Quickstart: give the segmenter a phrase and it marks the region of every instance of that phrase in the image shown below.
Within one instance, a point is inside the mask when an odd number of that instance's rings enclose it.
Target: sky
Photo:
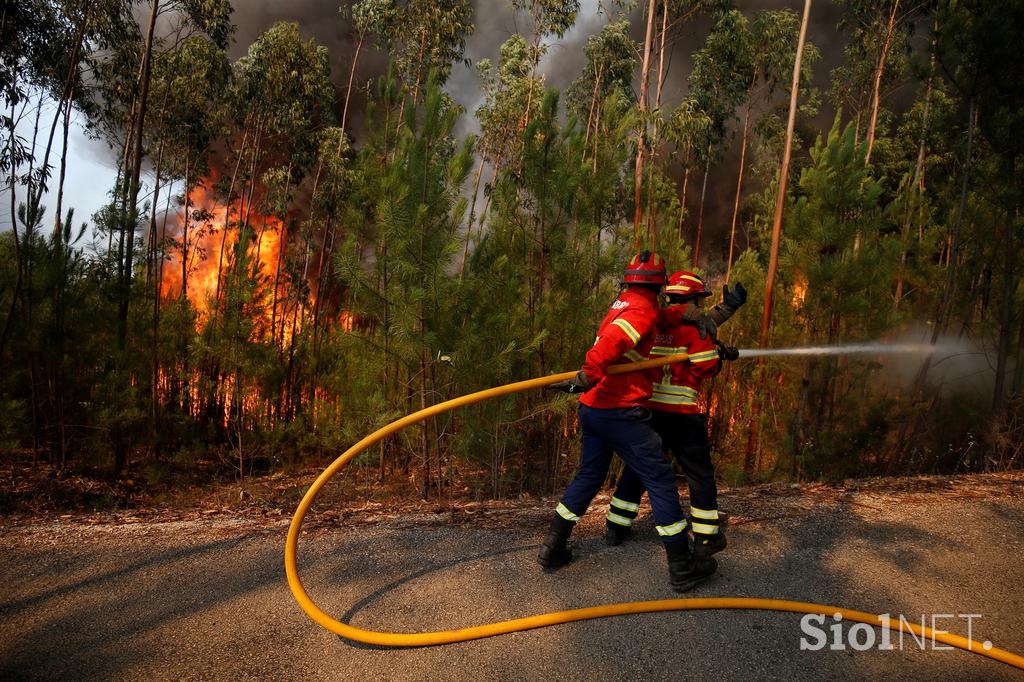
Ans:
[[[259,33],[281,20],[298,22],[301,33],[328,47],[332,78],[341,90],[347,77],[353,46],[349,29],[338,12],[339,0],[295,0],[286,3],[273,0],[235,0],[232,19],[237,28],[229,54],[232,61],[242,56]],[[452,97],[467,109],[455,131],[460,135],[479,131],[473,113],[481,102],[480,81],[476,73],[476,62],[485,57],[496,61],[501,43],[514,32],[529,30],[520,25],[506,0],[474,0],[474,33],[467,39],[466,54],[472,65],[456,65],[446,86]],[[77,113],[69,137],[64,206],[75,207],[75,224],[88,219],[109,200],[108,193],[116,180],[116,153],[103,141],[89,138],[84,129],[83,115]],[[598,0],[583,0],[576,24],[561,40],[554,41],[539,67],[549,86],[563,91],[582,70],[585,60],[583,50],[587,37],[598,31],[607,19],[598,12]],[[819,87],[827,87],[828,72],[841,58],[842,46],[835,38],[834,27],[838,18],[837,8],[830,2],[819,1],[813,6],[808,38],[820,47],[825,57],[816,70]],[[676,47],[663,99],[670,103],[682,98],[690,66],[689,55],[700,46],[708,29],[707,22],[692,22]],[[373,51],[361,57],[358,78],[362,83],[385,70],[386,57]],[[738,1],[736,5],[745,11],[789,7],[800,13],[804,4],[799,0]],[[725,206],[729,200],[723,183],[718,183],[713,180],[709,185],[709,211],[714,212],[716,203]],[[11,219],[9,191],[0,191],[0,231],[10,229]],[[359,131],[363,101],[361,96],[353,102],[351,130]],[[44,225],[52,224],[55,199],[53,191],[43,200],[48,209]],[[18,134],[28,139],[32,136],[33,120],[27,119],[18,124]],[[643,25],[636,10],[633,22],[634,39],[642,40]],[[59,160],[59,134],[53,157]],[[44,106],[44,121],[52,116],[52,105],[47,116]],[[23,188],[16,200],[24,199]]]

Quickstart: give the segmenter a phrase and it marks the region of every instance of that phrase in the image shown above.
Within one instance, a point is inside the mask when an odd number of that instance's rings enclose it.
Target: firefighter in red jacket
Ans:
[[[605,480],[613,453],[618,453],[629,470],[649,493],[657,530],[665,545],[672,587],[677,591],[687,591],[717,570],[714,558],[696,559],[691,550],[673,472],[664,455],[661,441],[651,425],[651,411],[643,405],[653,396],[651,374],[645,371],[608,375],[605,370],[612,364],[639,361],[652,350],[659,312],[658,293],[666,281],[664,261],[656,254],[646,251],[635,256],[627,268],[623,282],[627,287],[614,303],[600,326],[597,340],[586,356],[582,370],[572,379],[552,384],[550,388],[580,394],[579,417],[582,433],[582,445],[579,468],[558,505],[538,559],[545,568],[556,568],[570,562],[573,557],[566,543],[575,525],[584,514]]]
[[[652,424],[662,439],[666,450],[673,454],[687,477],[690,495],[690,523],[693,534],[695,556],[705,559],[725,548],[726,542],[717,507],[717,490],[707,431],[707,415],[700,412],[697,401],[701,381],[720,372],[723,360],[734,360],[739,355],[735,349],[722,346],[712,337],[702,339],[697,328],[683,319],[684,310],[691,302],[698,308],[702,299],[710,295],[701,279],[692,273],[680,272],[672,275],[665,289],[670,305],[662,311],[655,340],[649,354],[654,357],[683,353],[689,354],[688,360],[652,370],[653,394],[645,404],[652,410]],[[629,469],[625,469],[613,496],[606,519],[606,543],[618,546],[627,537],[644,491],[643,483]],[[725,303],[732,313],[745,302],[745,292],[740,284],[735,293],[725,289]]]

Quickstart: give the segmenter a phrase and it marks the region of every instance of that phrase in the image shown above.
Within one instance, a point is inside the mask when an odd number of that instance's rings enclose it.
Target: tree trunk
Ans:
[[[272,343],[276,345],[276,328],[277,318],[278,296],[280,281],[280,272],[286,245],[286,230],[287,212],[285,212],[280,219],[280,229],[278,241],[278,250],[272,294],[271,339]],[[286,182],[283,199],[287,200],[292,170],[292,164],[290,161],[287,171]],[[284,325],[282,316],[282,353],[283,351],[283,327]]]
[[[17,307],[17,302],[22,292],[23,268],[17,222],[16,198],[17,182],[17,165],[12,161],[10,168],[10,188],[9,192],[11,220],[16,272],[15,281],[10,303],[2,332],[0,336],[0,357],[2,357],[8,341]],[[8,142],[11,158],[14,159],[14,146],[15,136],[12,130]],[[11,120],[15,121],[15,103],[11,103]]]
[[[639,249],[640,243],[639,229],[642,217],[642,203],[641,194],[643,175],[643,168],[646,139],[646,124],[644,120],[647,109],[647,102],[650,61],[654,30],[655,0],[648,0],[646,12],[647,22],[640,82],[639,96],[637,105],[641,119],[637,136],[637,153],[634,180],[634,233],[633,246]]]
[[[668,12],[668,0],[663,0],[662,26],[660,30],[659,61],[656,94],[656,108],[660,108],[664,79],[665,42],[666,42]]]
[[[812,0],[805,0],[800,32],[795,57],[784,151],[780,170],[779,187],[774,217],[770,255],[765,287],[765,298],[759,340],[759,348],[766,348],[768,344],[771,320],[773,287],[778,264],[778,257],[783,213],[795,122],[802,57]],[[749,479],[754,473],[757,444],[757,420],[759,403],[755,401],[752,405],[751,429],[744,461],[744,473]],[[763,355],[758,361],[758,373],[760,380],[755,385],[764,385],[765,362]]]
[[[704,176],[702,186],[699,209],[697,230],[695,244],[693,263],[693,267],[697,269],[701,249],[702,229],[706,192],[710,166],[712,146],[709,142],[707,152]]]
[[[187,305],[187,294],[188,260],[189,256],[188,249],[188,235],[190,216],[190,182],[191,178],[190,171],[190,153],[186,151],[184,183],[184,207],[181,248],[182,254],[182,285],[180,295],[180,299],[183,305]]]
[[[58,185],[54,234],[54,253],[58,260],[57,265],[58,275],[53,292],[53,313],[56,332],[56,352],[54,361],[55,365],[52,388],[58,431],[57,445],[54,457],[62,470],[66,461],[66,441],[64,417],[64,364],[65,344],[64,323],[65,314],[64,305],[64,289],[66,285],[66,264],[69,248],[63,238],[65,230],[60,217],[62,210],[63,189],[65,179],[69,129],[73,87],[64,105],[63,114],[62,147]],[[66,229],[70,237],[71,210],[69,211]],[[55,450],[51,441],[51,451]]]
[[[426,36],[426,23],[421,28],[419,40],[419,50],[417,66],[417,74],[412,101],[414,109],[417,103],[420,86],[422,78],[423,56],[425,48]]]
[[[766,277],[765,296],[760,335],[760,348],[766,348],[770,329],[773,289],[778,263],[778,255],[781,236],[782,219],[785,200],[799,90],[801,63],[811,5],[811,0],[805,0],[805,4],[795,58],[786,135],[783,156],[780,169],[779,185],[774,217],[768,272]]]
[[[1017,286],[1015,269],[1016,261],[1015,229],[1019,218],[1019,205],[1017,205],[1020,189],[1016,183],[1016,158],[1011,156],[1009,160],[1011,182],[1009,187],[1014,188],[1014,208],[1008,211],[1004,240],[1001,246],[1004,257],[1003,285],[997,353],[997,364],[992,406],[994,417],[1000,420],[1005,404],[1005,388],[1010,346],[1011,328],[1013,320],[1014,296]]]
[[[677,238],[682,242],[683,234],[683,228],[686,211],[686,193],[688,184],[688,180],[690,172],[689,162],[687,154],[687,164],[684,168],[684,176],[682,185],[679,196],[680,198],[680,210],[677,227]]]
[[[947,313],[956,279],[956,272],[959,250],[959,242],[967,200],[970,173],[972,164],[973,140],[975,121],[975,101],[973,95],[969,98],[968,115],[968,134],[960,196],[954,228],[950,244],[947,271],[947,275],[930,342],[931,346],[936,344],[946,321]],[[930,354],[925,361],[925,373],[931,360]]]
[[[464,276],[464,271],[473,230],[473,226],[475,219],[475,207],[479,191],[479,187],[486,158],[486,154],[482,154],[474,182],[472,196],[472,200],[467,227],[466,239],[463,253],[460,265],[459,280],[462,281]]]
[[[220,297],[222,285],[221,280],[223,273],[224,254],[226,247],[226,241],[230,226],[231,208],[233,201],[233,195],[239,169],[245,149],[248,133],[248,127],[243,132],[243,136],[229,186],[228,193],[225,202],[225,214],[221,242],[218,257],[218,265],[215,291],[214,316],[219,312]]]
[[[355,52],[350,70],[343,107],[341,122],[341,129],[343,136],[347,120],[347,116],[352,90],[354,78],[360,53],[364,40],[365,34],[360,32],[357,42]]]
[[[742,137],[741,150],[741,154],[733,213],[731,222],[730,239],[725,282],[730,283],[731,271],[734,255],[735,236],[741,197],[745,166],[745,156],[748,144],[749,124],[751,109],[749,103],[745,112]]]
[[[909,191],[918,193],[919,198],[923,191],[923,173],[926,154],[926,147],[930,105],[936,56],[935,51],[935,44],[933,39],[929,76],[926,89],[924,108],[922,114],[922,128],[914,174]],[[903,295],[905,283],[905,271],[907,258],[906,233],[909,230],[913,212],[913,205],[908,203],[906,219],[904,223],[903,232],[904,245],[901,250],[900,263],[894,301],[894,310],[898,311]]]
[[[159,9],[160,0],[153,0],[142,63],[138,114],[135,121],[133,163],[129,191],[127,214],[128,218],[125,263],[121,285],[121,299],[118,321],[118,348],[122,351],[126,349],[128,315],[130,300],[134,250],[134,238],[138,212],[137,203],[140,186],[144,129],[150,82],[150,75],[155,25]]]
[[[58,107],[51,125],[47,146],[44,154],[42,172],[42,179],[37,189],[39,198],[46,189],[45,177],[47,177],[49,157],[57,125],[63,115],[64,126],[63,135],[63,148],[61,161],[57,200],[54,222],[54,233],[55,243],[60,244],[61,213],[65,173],[69,119],[72,106],[73,95],[75,82],[78,71],[78,56],[82,46],[89,19],[91,5],[89,0],[83,0],[83,18],[77,31]],[[38,197],[34,200],[38,203]]]
[[[539,54],[541,39],[541,35],[538,28],[538,32],[535,37],[529,81],[529,87],[527,100],[524,115],[524,121],[522,130],[529,126],[532,106],[532,102],[534,91],[534,86],[536,75],[536,70],[539,60]]]
[[[598,95],[600,88],[600,80],[603,75],[604,63],[603,58],[595,71],[595,75],[591,101],[589,109],[587,122],[583,147],[584,156],[589,146],[595,115],[595,109],[597,106]],[[596,129],[593,134],[596,135]]]
[[[1013,384],[1012,385],[1012,394],[1019,395],[1024,389],[1024,315],[1022,315],[1019,323],[1017,352],[1015,364]]]
[[[886,64],[887,57],[894,31],[897,13],[899,5],[899,0],[895,0],[890,17],[886,34],[883,43],[878,63],[875,69],[871,102],[871,111],[867,133],[867,149],[865,159],[865,165],[869,165],[874,142],[878,111],[880,103],[880,86]]]
[[[975,100],[972,92],[968,102],[968,116],[967,139],[962,175],[960,196],[952,234],[950,240],[948,265],[942,295],[935,308],[933,328],[929,345],[936,346],[943,329],[956,278],[956,269],[958,257],[959,241],[967,199],[972,161],[974,128],[975,122]],[[897,437],[897,445],[890,463],[890,470],[898,455],[916,440],[917,430],[923,415],[919,413],[913,417],[905,421]],[[911,400],[916,403],[920,400],[933,356],[928,354],[916,374],[911,391]]]

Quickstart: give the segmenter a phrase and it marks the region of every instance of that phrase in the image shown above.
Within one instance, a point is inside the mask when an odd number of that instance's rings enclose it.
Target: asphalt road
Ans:
[[[903,679],[1024,679],[1020,670],[959,650],[934,650],[907,637],[892,650],[802,650],[799,615],[733,611],[648,614],[568,624],[455,645],[389,651],[345,642],[309,621],[292,599],[285,580],[282,555],[285,527],[221,518],[212,521],[89,526],[73,523],[4,527],[0,533],[0,679],[220,679],[497,680],[861,679],[895,675]],[[961,499],[886,505],[850,503],[812,506],[803,513],[734,527],[717,577],[692,595],[768,597],[824,603],[929,622],[938,613],[937,627],[966,634],[969,614],[974,638],[1024,654],[1024,498],[1011,496],[998,499]],[[300,544],[300,569],[311,596],[329,613],[363,628],[402,631],[446,629],[602,603],[671,598],[663,552],[648,523],[641,525],[636,539],[617,549],[603,546],[595,516],[578,539],[577,562],[554,574],[546,574],[534,563],[540,527],[501,529],[396,521],[307,533]],[[851,624],[842,623],[843,643]]]

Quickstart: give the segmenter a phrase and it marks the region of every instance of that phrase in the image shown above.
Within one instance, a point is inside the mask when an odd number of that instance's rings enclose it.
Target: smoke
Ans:
[[[285,3],[274,0],[236,0],[232,20],[237,28],[227,54],[232,61],[242,57],[260,34],[278,21],[297,22],[301,33],[327,48],[333,81],[340,95],[344,92],[356,44],[349,19],[338,8],[351,5],[353,0],[326,2],[322,0],[295,0]],[[466,63],[456,63],[445,88],[465,110],[455,131],[460,136],[480,131],[474,114],[482,101],[481,84],[475,68],[482,57],[497,61],[500,45],[513,33],[529,34],[531,29],[523,15],[517,16],[508,0],[473,0],[474,32],[468,37],[465,53]],[[730,136],[720,161],[712,166],[708,182],[704,216],[702,252],[714,260],[724,259],[734,197],[740,143],[737,134],[738,118],[729,123]],[[563,92],[580,73],[585,65],[584,48],[587,38],[598,32],[608,19],[599,12],[599,0],[582,0],[576,24],[562,39],[553,39],[538,69],[547,86]],[[679,102],[687,94],[687,80],[692,68],[691,55],[702,46],[712,24],[708,17],[700,16],[686,24],[672,46],[666,72],[662,104],[667,110]],[[824,92],[828,89],[831,69],[843,62],[845,38],[834,29],[843,11],[834,2],[816,2],[811,9],[808,37],[823,54],[815,69],[815,85]],[[365,128],[366,85],[386,71],[388,56],[370,45],[361,52],[349,112],[349,132],[357,139]],[[800,13],[803,4],[797,0],[741,0],[735,6],[749,16],[758,10],[790,8]],[[74,142],[79,154],[95,160],[103,157],[112,168],[116,154],[105,143],[81,137]],[[691,173],[687,202],[691,212],[685,235],[692,240],[696,229],[696,210],[700,196],[702,173],[697,169]],[[639,42],[644,39],[641,2],[630,16],[633,38]],[[812,125],[818,130],[827,127],[835,114],[826,105]],[[760,190],[748,173],[744,195]],[[745,246],[743,224],[738,231],[740,250]],[[145,21],[145,2],[139,9],[140,24]],[[674,171],[681,182],[681,169]]]
[[[893,389],[904,390],[911,388],[927,365],[927,379],[924,385],[931,391],[964,399],[985,399],[991,397],[994,386],[995,352],[974,341],[949,335],[941,336],[935,345],[929,344],[931,333],[927,328],[908,331],[899,337],[885,342],[861,343],[826,346],[740,350],[740,360],[761,357],[793,357],[834,356],[855,359],[859,362],[876,363],[881,371],[876,375],[878,381]]]
[[[990,400],[994,389],[996,356],[994,349],[984,346],[983,341],[947,334],[939,337],[929,363],[926,385],[932,391],[965,399]],[[898,387],[911,386],[922,369],[924,356],[892,355],[881,361],[885,369],[885,378],[892,385]],[[929,343],[931,335],[931,329],[923,327],[905,333],[897,343]]]

